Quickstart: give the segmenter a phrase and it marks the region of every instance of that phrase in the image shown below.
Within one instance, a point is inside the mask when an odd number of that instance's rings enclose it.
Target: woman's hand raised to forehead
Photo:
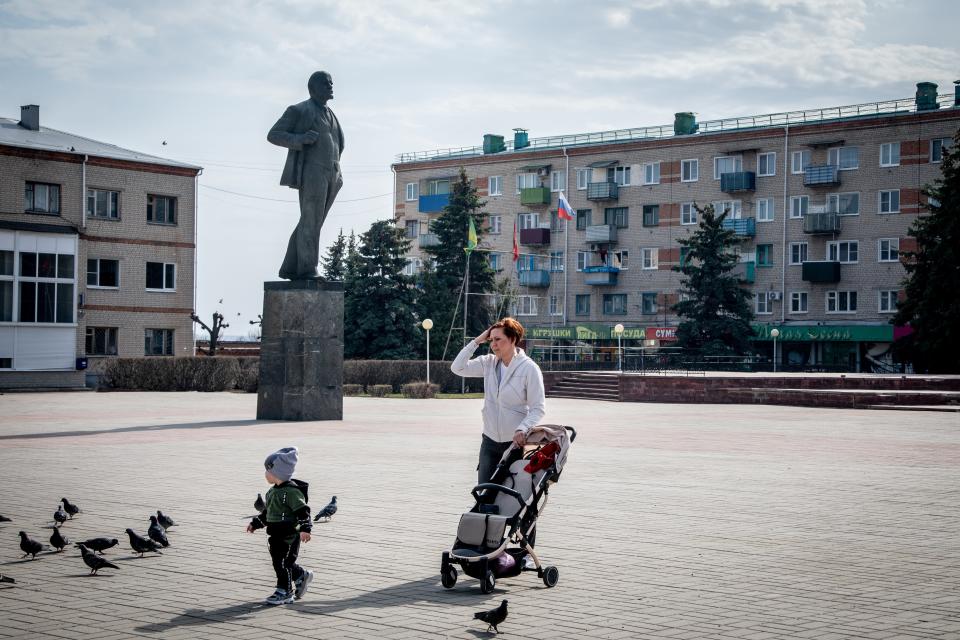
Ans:
[[[482,333],[474,340],[476,344],[480,345],[491,340],[490,334],[492,329],[492,326]]]

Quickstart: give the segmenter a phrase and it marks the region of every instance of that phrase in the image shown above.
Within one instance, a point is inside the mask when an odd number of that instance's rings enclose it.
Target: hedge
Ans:
[[[424,382],[426,378],[426,364],[424,360],[344,360],[344,383],[361,385],[369,389],[372,385],[390,384],[395,394],[401,392],[402,385],[414,382]],[[450,361],[430,361],[430,382],[438,385],[441,392],[456,393],[461,391],[461,381],[466,381],[466,392],[483,392],[483,378],[462,378],[450,371]]]

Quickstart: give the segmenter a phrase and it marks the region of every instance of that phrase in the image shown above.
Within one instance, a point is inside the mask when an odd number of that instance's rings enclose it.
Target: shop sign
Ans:
[[[811,325],[804,326],[790,325],[786,326],[766,325],[753,325],[755,340],[773,340],[770,331],[775,328],[779,330],[778,340],[782,341],[803,342],[893,342],[893,325],[849,325],[833,326]]]
[[[613,340],[618,337],[613,330],[613,325],[587,324],[551,327],[547,326],[543,327],[534,326],[528,327],[526,333],[528,339],[555,339],[588,341],[595,340]],[[621,337],[625,340],[645,340],[646,329],[642,327],[625,327]]]
[[[649,340],[670,341],[676,341],[677,339],[676,333],[677,327],[647,327],[645,333],[645,339]]]

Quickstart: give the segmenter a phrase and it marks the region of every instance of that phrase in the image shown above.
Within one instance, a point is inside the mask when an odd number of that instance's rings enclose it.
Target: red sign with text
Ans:
[[[676,333],[676,327],[649,327],[645,329],[645,339],[650,340],[669,341],[673,341],[677,340]]]

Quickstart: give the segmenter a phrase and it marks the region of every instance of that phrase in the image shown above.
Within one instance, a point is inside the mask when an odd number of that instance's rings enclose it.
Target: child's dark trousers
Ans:
[[[304,573],[304,569],[297,564],[300,545],[299,533],[291,535],[271,535],[267,538],[273,566],[277,577],[277,588],[292,593],[294,581],[299,580]]]

